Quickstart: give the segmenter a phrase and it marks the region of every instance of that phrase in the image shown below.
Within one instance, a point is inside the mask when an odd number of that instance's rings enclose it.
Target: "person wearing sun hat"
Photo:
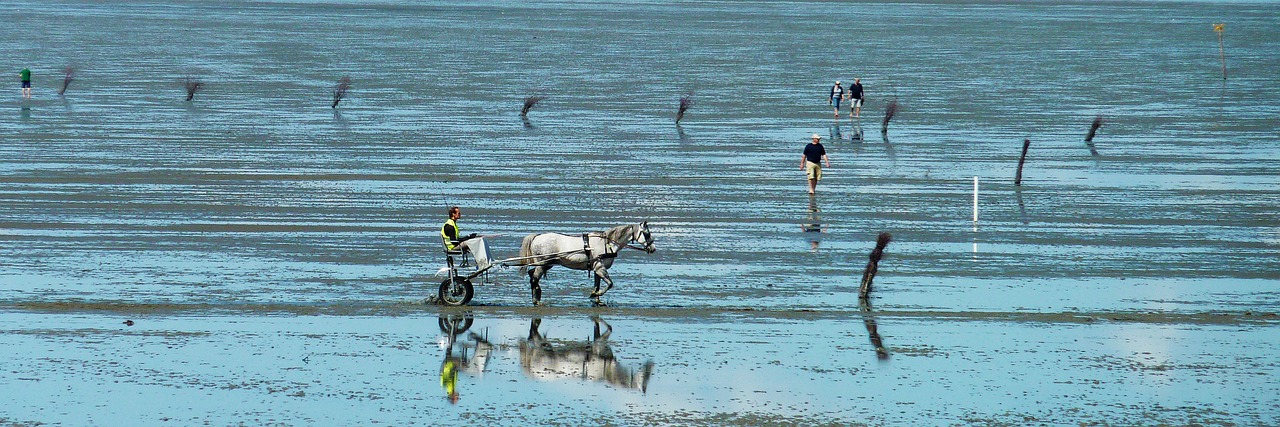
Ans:
[[[808,179],[809,188],[808,194],[815,194],[816,186],[822,175],[822,166],[830,167],[830,162],[825,150],[820,141],[821,137],[816,133],[812,135],[812,141],[804,147],[800,168],[805,172]]]
[[[836,80],[829,93],[829,105],[833,105],[835,116],[838,119],[841,99],[844,97],[845,92],[839,80]]]

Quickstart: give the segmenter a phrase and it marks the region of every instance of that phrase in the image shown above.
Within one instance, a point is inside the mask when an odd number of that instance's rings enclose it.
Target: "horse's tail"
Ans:
[[[532,247],[532,243],[538,234],[530,234],[523,239],[518,255],[521,259],[516,263],[521,266],[518,273],[523,276],[527,273],[528,265],[532,263],[530,258],[533,254]]]

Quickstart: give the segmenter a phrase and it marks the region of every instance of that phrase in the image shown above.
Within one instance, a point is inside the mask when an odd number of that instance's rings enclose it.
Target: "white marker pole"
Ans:
[[[979,180],[976,175],[974,178],[973,203],[973,231],[977,233],[978,217],[978,194]],[[977,247],[976,236],[975,234],[975,239],[973,243],[973,252],[976,260]]]
[[[979,183],[979,179],[976,175],[974,178],[973,197],[973,222],[976,224],[978,221],[978,203]]]

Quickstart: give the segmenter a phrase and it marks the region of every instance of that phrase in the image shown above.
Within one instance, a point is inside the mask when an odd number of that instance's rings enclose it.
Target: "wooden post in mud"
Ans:
[[[871,253],[861,281],[859,294],[859,298],[864,300],[868,298],[874,277],[878,269],[878,263],[882,258],[884,249],[891,241],[891,234],[887,232],[881,232],[878,236],[875,248]]]
[[[1097,131],[1103,123],[1103,117],[1099,115],[1094,119],[1088,132],[1085,138],[1085,142],[1090,150],[1092,155],[1097,156],[1099,155],[1092,141]]]
[[[692,102],[693,91],[689,91],[684,97],[680,98],[679,103],[678,110],[675,121],[678,125],[679,124],[688,108],[692,105],[693,101]]]
[[[896,99],[890,101],[886,108],[885,115],[882,124],[882,134],[887,134],[887,128],[891,120],[896,114],[899,108],[898,104]]]
[[[1026,157],[1029,147],[1030,143],[1029,139],[1024,139],[1024,142],[1019,162],[1018,163],[1017,170],[1015,178],[1015,186],[1020,186],[1021,181],[1022,177],[1022,173]]]
[[[351,86],[351,78],[348,76],[344,76],[340,78],[333,91],[333,101],[330,108],[336,108],[349,90]]]
[[[545,96],[536,96],[530,96],[525,99],[521,109],[520,114],[523,117],[527,116],[528,111],[536,104],[540,101],[546,98]]]
[[[64,76],[63,83],[61,87],[58,92],[60,96],[64,95],[70,84],[73,80],[75,75],[75,68],[70,65],[64,68]]]
[[[196,93],[203,88],[204,82],[194,76],[188,75],[183,79],[183,85],[187,95],[185,100],[189,102],[192,101]]]

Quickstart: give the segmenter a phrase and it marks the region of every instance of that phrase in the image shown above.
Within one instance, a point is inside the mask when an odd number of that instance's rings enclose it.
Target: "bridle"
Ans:
[[[642,251],[648,253],[652,253],[657,250],[652,247],[654,242],[651,234],[646,223],[639,232],[633,233],[628,242],[623,242],[609,238],[606,234],[602,233],[598,236],[619,248],[619,250],[626,248]],[[643,246],[636,246],[630,242],[640,240],[641,236],[646,244]]]
[[[633,245],[629,242],[625,245],[619,246],[622,247],[629,248],[646,252],[647,253],[652,253],[656,250],[653,246],[654,241],[646,223],[640,231],[632,236],[632,241],[639,240],[637,237],[643,236],[643,241],[647,243],[642,247]]]

